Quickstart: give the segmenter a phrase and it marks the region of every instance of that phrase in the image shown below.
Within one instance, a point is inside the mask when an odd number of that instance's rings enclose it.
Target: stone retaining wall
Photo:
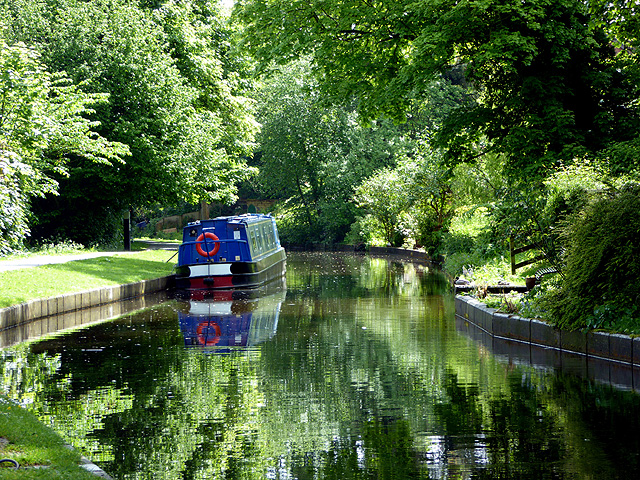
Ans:
[[[628,364],[634,366],[640,366],[640,338],[633,338],[627,335],[598,332],[564,331],[538,320],[500,313],[472,297],[456,295],[455,302],[455,313],[457,318],[467,321],[494,337],[514,341],[576,354]]]
[[[173,287],[175,281],[174,276],[169,276],[122,285],[102,287],[83,292],[68,294],[50,298],[33,300],[6,308],[0,309],[0,330],[8,329],[43,318],[56,316],[80,310],[138,297],[148,294],[166,290]]]
[[[416,261],[428,262],[432,262],[432,258],[424,251],[404,249],[400,248],[388,247],[369,247],[368,251],[367,253],[375,255],[390,255],[399,257],[404,259],[408,259]]]

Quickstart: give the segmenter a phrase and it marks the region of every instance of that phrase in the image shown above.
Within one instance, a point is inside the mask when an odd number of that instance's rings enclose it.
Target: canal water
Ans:
[[[452,295],[445,277],[418,264],[346,254],[289,254],[286,283],[273,285],[254,299],[221,294],[214,297],[174,298],[125,316],[1,350],[2,391],[32,411],[116,479],[593,479],[638,478],[640,447],[640,397],[637,393],[494,355],[456,325]]]

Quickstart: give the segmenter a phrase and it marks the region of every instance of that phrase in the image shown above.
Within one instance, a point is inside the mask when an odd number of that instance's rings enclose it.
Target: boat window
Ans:
[[[264,242],[262,237],[262,233],[259,227],[260,226],[256,226],[256,234],[258,242],[258,248],[260,253],[263,253],[264,249]]]
[[[249,228],[247,229],[250,240],[252,255],[256,254],[258,248],[256,238],[255,231],[253,228]]]
[[[279,246],[280,242],[278,234],[276,227],[275,221],[272,220],[272,230],[275,238],[275,242],[276,246]]]
[[[267,250],[270,250],[272,247],[272,239],[270,235],[268,234],[270,233],[267,225],[263,223],[262,228],[263,234],[265,241]]]

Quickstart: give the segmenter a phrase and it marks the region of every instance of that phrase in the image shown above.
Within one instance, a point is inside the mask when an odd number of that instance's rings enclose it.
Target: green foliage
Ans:
[[[76,253],[89,251],[82,245],[69,240],[62,239],[62,240],[56,242],[52,241],[41,244],[29,251],[32,253],[46,255],[55,255]]]
[[[488,154],[478,158],[476,162],[457,165],[452,170],[451,187],[453,191],[453,198],[457,207],[465,207],[469,205],[486,205],[495,201],[500,198],[500,194],[507,189],[509,181],[504,171],[505,158],[499,155]]]
[[[400,224],[402,213],[410,205],[398,170],[386,168],[379,171],[357,187],[354,199],[357,205],[362,208],[370,215],[379,222],[384,233],[384,240],[391,246],[398,246],[402,243],[401,239]]]
[[[238,14],[246,24],[245,43],[266,68],[272,61],[287,62],[293,57],[312,55],[316,74],[323,92],[333,98],[359,98],[358,110],[363,118],[373,119],[385,115],[400,119],[404,118],[413,98],[420,98],[436,76],[448,76],[469,87],[474,95],[458,105],[438,132],[438,144],[445,146],[452,162],[471,161],[482,153],[493,152],[505,154],[510,175],[528,181],[544,177],[561,160],[568,162],[585,152],[596,152],[636,138],[639,126],[637,104],[633,101],[638,98],[637,32],[632,26],[637,22],[626,6],[612,7],[599,5],[617,20],[609,23],[597,12],[589,12],[584,2],[572,0],[539,0],[515,4],[496,1],[478,2],[387,0],[373,3],[356,0],[269,1],[246,0],[238,2]],[[629,25],[611,27],[620,17],[621,10]],[[623,55],[616,54],[612,44],[624,45]]]
[[[279,235],[282,243],[287,246],[292,245],[297,245],[310,248],[313,244],[324,243],[317,229],[309,226],[308,210],[295,201],[285,202],[276,206],[273,212],[277,220]],[[316,226],[315,218],[312,216],[312,225]]]
[[[100,126],[98,121],[90,121],[87,117],[95,112],[88,106],[106,102],[106,96],[84,93],[63,74],[50,74],[36,51],[20,43],[10,46],[0,38],[0,167],[2,174],[0,180],[0,254],[4,254],[21,245],[24,239],[29,233],[29,212],[31,199],[58,193],[58,179],[69,175],[70,158],[81,159],[91,165],[100,165],[104,168],[113,168],[113,163],[118,164],[129,151],[124,144],[107,140],[94,132]]]
[[[397,156],[398,164],[396,168],[386,168],[378,171],[357,187],[353,200],[365,213],[378,222],[384,234],[383,238],[388,245],[399,246],[406,242],[412,247],[416,245],[425,248],[429,253],[433,253],[438,249],[443,235],[447,230],[454,213],[450,171],[443,163],[440,155],[424,146],[421,141],[415,141],[412,149],[406,154]],[[372,237],[365,233],[363,237]]]
[[[478,285],[495,285],[501,280],[523,284],[523,277],[531,273],[525,269],[512,276],[511,272],[508,245],[495,236],[491,230],[490,205],[460,208],[457,215],[452,219],[450,228],[443,236],[439,251],[445,258],[444,269],[451,275],[455,277],[461,277],[474,282]]]
[[[637,311],[631,308],[640,301],[640,287],[637,280],[640,276],[640,188],[632,187],[608,197],[604,197],[589,204],[575,221],[566,226],[565,233],[567,239],[566,266],[564,270],[564,281],[559,289],[549,296],[549,306],[554,319],[559,326],[567,328],[577,328],[611,326],[613,318],[621,314],[622,323],[629,323],[628,318],[635,318],[637,324]]]
[[[399,161],[399,169],[403,182],[408,202],[411,207],[408,212],[413,221],[414,226],[413,231],[410,235],[416,243],[426,248],[427,252],[433,254],[440,245],[443,233],[447,231],[451,220],[454,214],[453,201],[453,191],[451,185],[451,171],[443,164],[441,155],[418,142],[412,153]]]
[[[366,245],[380,247],[386,246],[387,242],[385,236],[381,223],[371,214],[357,217],[355,221],[351,226],[350,232],[348,234],[345,238],[346,243],[359,246]]]
[[[515,314],[521,312],[521,304],[524,294],[514,292],[510,292],[506,294],[492,295],[487,295],[482,301],[488,308],[495,308],[499,313]]]
[[[159,202],[169,204],[185,201],[196,203],[201,200],[229,202],[235,199],[236,183],[255,173],[254,169],[247,168],[243,156],[250,153],[257,128],[251,112],[251,102],[243,96],[239,75],[232,70],[241,63],[230,59],[230,40],[232,33],[222,22],[216,2],[197,0],[190,2],[163,1],[147,7],[125,0],[87,2],[79,0],[33,1],[1,0],[0,8],[5,37],[35,45],[49,71],[63,71],[87,92],[100,92],[105,102],[96,108],[91,117],[100,123],[96,131],[108,139],[128,146],[130,153],[118,168],[96,163],[78,155],[69,158],[67,171],[57,173],[59,197],[53,202],[50,197],[34,206],[34,212],[39,222],[37,234],[43,236],[64,235],[85,243],[117,239],[120,212],[131,207]]]
[[[374,170],[392,163],[395,152],[402,150],[407,143],[402,134],[409,126],[400,127],[382,119],[366,127],[361,126],[352,108],[327,104],[320,101],[316,83],[310,75],[308,62],[303,60],[275,69],[260,90],[258,109],[258,119],[262,125],[255,163],[261,169],[254,188],[266,196],[287,200],[287,216],[291,215],[298,224],[298,233],[284,227],[283,240],[299,237],[307,238],[303,243],[310,241],[335,242],[342,241],[355,219],[356,208],[350,201],[355,187]]]

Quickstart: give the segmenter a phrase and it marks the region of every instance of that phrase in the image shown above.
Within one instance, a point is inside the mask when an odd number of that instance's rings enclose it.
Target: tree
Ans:
[[[409,205],[405,188],[397,169],[386,168],[377,172],[362,183],[356,190],[354,199],[358,206],[362,208],[370,215],[379,222],[382,227],[385,241],[392,246],[399,246],[402,242],[402,235],[400,231],[401,214],[406,210]]]
[[[74,157],[69,166],[69,177],[59,177],[61,196],[36,203],[37,235],[50,236],[57,233],[84,243],[110,241],[119,230],[121,211],[135,206],[155,203],[172,204],[183,201],[215,200],[229,202],[235,198],[235,184],[254,171],[247,168],[243,156],[250,153],[257,126],[253,120],[250,101],[240,95],[234,72],[224,71],[230,33],[224,29],[213,2],[198,0],[190,2],[157,2],[148,8],[127,0],[96,1],[64,0],[25,2],[21,0],[2,0],[0,10],[10,21],[4,30],[14,38],[34,42],[51,71],[64,71],[86,91],[108,93],[108,102],[96,108],[92,117],[100,122],[99,133],[110,140],[126,144],[132,152],[118,168],[107,168]]]
[[[626,26],[614,29],[589,12],[585,3],[577,0],[540,0],[529,2],[470,1],[352,0],[271,1],[243,0],[238,2],[237,14],[247,23],[245,42],[266,67],[272,61],[287,62],[300,55],[313,55],[315,70],[325,94],[342,99],[358,98],[362,118],[377,118],[381,113],[402,119],[413,97],[420,96],[435,77],[461,72],[463,82],[471,87],[469,101],[461,105],[447,120],[438,135],[437,144],[445,148],[451,162],[469,161],[489,152],[504,154],[510,176],[536,183],[560,163],[570,163],[576,156],[606,154],[607,161],[626,165],[637,151],[639,126],[638,104],[637,30],[627,28],[637,22],[626,3],[610,4],[602,2],[597,5],[607,13],[616,12]],[[620,54],[613,45],[626,45]],[[622,153],[614,147],[621,144],[626,147]]]
[[[282,221],[280,230],[285,239],[293,240],[292,235],[299,235],[295,240],[342,241],[355,217],[355,207],[350,201],[355,187],[376,169],[393,163],[395,152],[404,148],[406,143],[399,133],[399,129],[390,122],[378,121],[367,127],[360,126],[354,109],[320,102],[315,80],[309,75],[309,64],[303,60],[282,67],[272,73],[259,93],[258,119],[262,125],[256,159],[261,172],[258,178],[261,191],[269,196],[286,200],[292,217],[292,222]],[[293,228],[286,228],[290,222]]]
[[[125,145],[106,140],[94,131],[100,124],[87,118],[93,111],[89,106],[106,102],[106,95],[85,94],[63,74],[50,74],[42,63],[37,52],[23,44],[9,45],[0,38],[0,254],[4,254],[21,245],[29,231],[29,214],[32,198],[58,194],[58,183],[55,178],[69,176],[69,158],[81,158],[87,163],[110,168],[122,163],[122,157],[130,153]]]
[[[431,255],[438,247],[443,233],[447,231],[455,211],[451,169],[444,165],[442,156],[439,152],[430,150],[427,146],[418,144],[412,154],[400,160],[398,168],[399,176],[403,182],[409,208],[408,213],[412,220],[413,228],[411,234],[416,243],[424,247]]]

